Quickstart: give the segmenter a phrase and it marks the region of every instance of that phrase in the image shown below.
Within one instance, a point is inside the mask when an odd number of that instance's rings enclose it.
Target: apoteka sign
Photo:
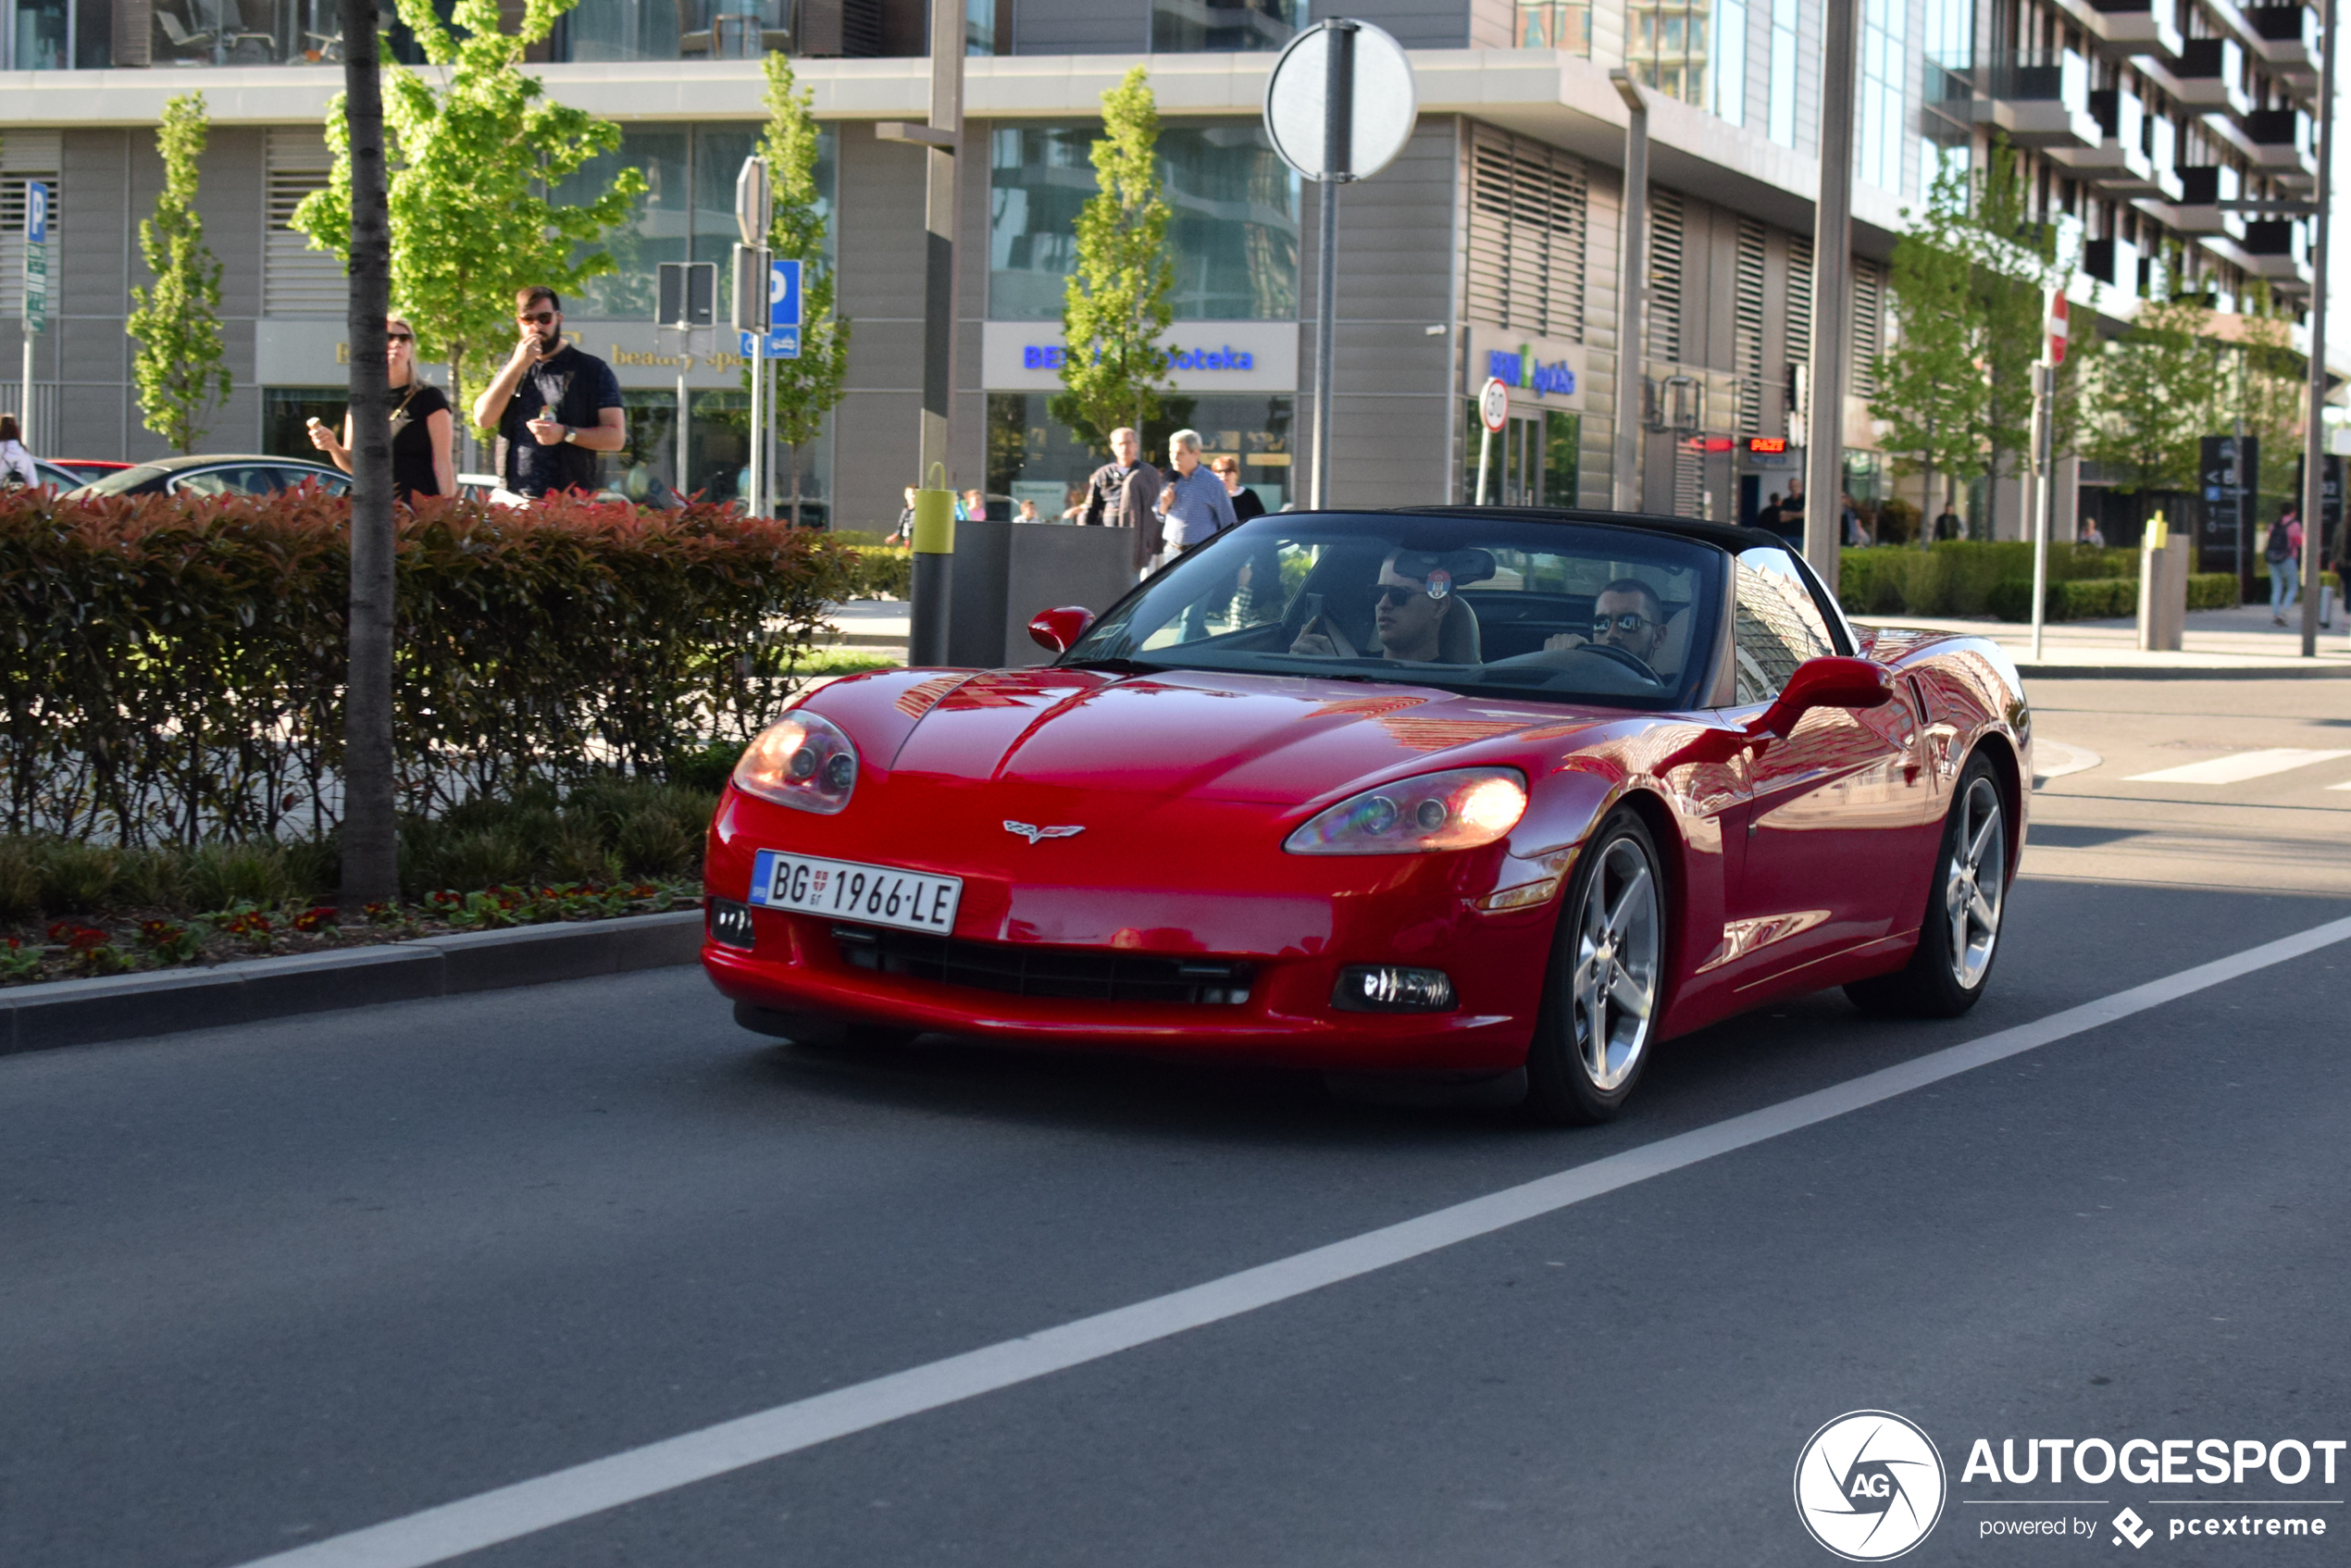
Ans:
[[[1923,1431],[1902,1416],[1885,1412],[1864,1410],[1839,1416],[1818,1430],[1801,1450],[1795,1475],[1795,1499],[1800,1521],[1819,1544],[1837,1557],[1859,1562],[1885,1562],[1904,1555],[1931,1533],[1943,1512],[1947,1493],[1947,1476],[1937,1450]]]

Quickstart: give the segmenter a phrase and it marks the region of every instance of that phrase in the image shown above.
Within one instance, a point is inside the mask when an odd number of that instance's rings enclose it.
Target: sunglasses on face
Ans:
[[[1382,585],[1378,593],[1378,603],[1385,607],[1397,608],[1415,598],[1424,596],[1424,589],[1415,586],[1395,585]]]
[[[1644,628],[1657,623],[1639,614],[1630,612],[1611,616],[1597,616],[1593,624],[1595,635],[1606,635],[1611,628],[1628,634],[1636,633]]]
[[[407,332],[394,331],[387,333],[387,342],[394,344],[414,343],[414,334]]]
[[[544,311],[533,314],[519,314],[516,318],[519,324],[543,326],[551,324],[556,319],[556,313]]]

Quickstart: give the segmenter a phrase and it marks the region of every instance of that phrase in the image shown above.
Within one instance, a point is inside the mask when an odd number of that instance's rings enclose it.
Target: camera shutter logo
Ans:
[[[1947,1479],[1938,1450],[1922,1429],[1901,1416],[1880,1411],[1858,1411],[1838,1417],[1820,1428],[1803,1447],[1797,1466],[1794,1490],[1798,1515],[1808,1531],[1828,1551],[1849,1562],[1874,1562],[1898,1558],[1926,1537],[1939,1519],[1947,1500]]]

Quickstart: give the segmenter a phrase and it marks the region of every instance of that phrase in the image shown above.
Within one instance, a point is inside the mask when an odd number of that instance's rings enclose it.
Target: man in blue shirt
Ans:
[[[1231,500],[1220,478],[1201,465],[1201,438],[1196,430],[1179,429],[1169,438],[1169,450],[1175,470],[1163,497],[1164,558],[1169,559],[1238,525]]]
[[[599,454],[619,452],[626,444],[625,414],[617,380],[608,364],[569,344],[563,336],[561,302],[553,289],[536,285],[517,292],[518,337],[514,353],[472,408],[477,426],[498,429],[504,447],[500,476],[505,489],[536,499],[566,490],[593,491],[599,488]]]

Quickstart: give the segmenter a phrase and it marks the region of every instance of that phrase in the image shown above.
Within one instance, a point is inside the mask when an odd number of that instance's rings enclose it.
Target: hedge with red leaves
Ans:
[[[147,841],[321,831],[334,824],[347,595],[347,503],[305,490],[267,497],[56,499],[44,492],[0,492],[0,828]],[[752,734],[787,696],[826,604],[847,585],[847,555],[815,534],[703,504],[668,513],[574,500],[521,511],[454,499],[400,512],[395,712],[404,808],[422,812],[529,777],[572,778],[594,768],[656,769],[675,754]]]

